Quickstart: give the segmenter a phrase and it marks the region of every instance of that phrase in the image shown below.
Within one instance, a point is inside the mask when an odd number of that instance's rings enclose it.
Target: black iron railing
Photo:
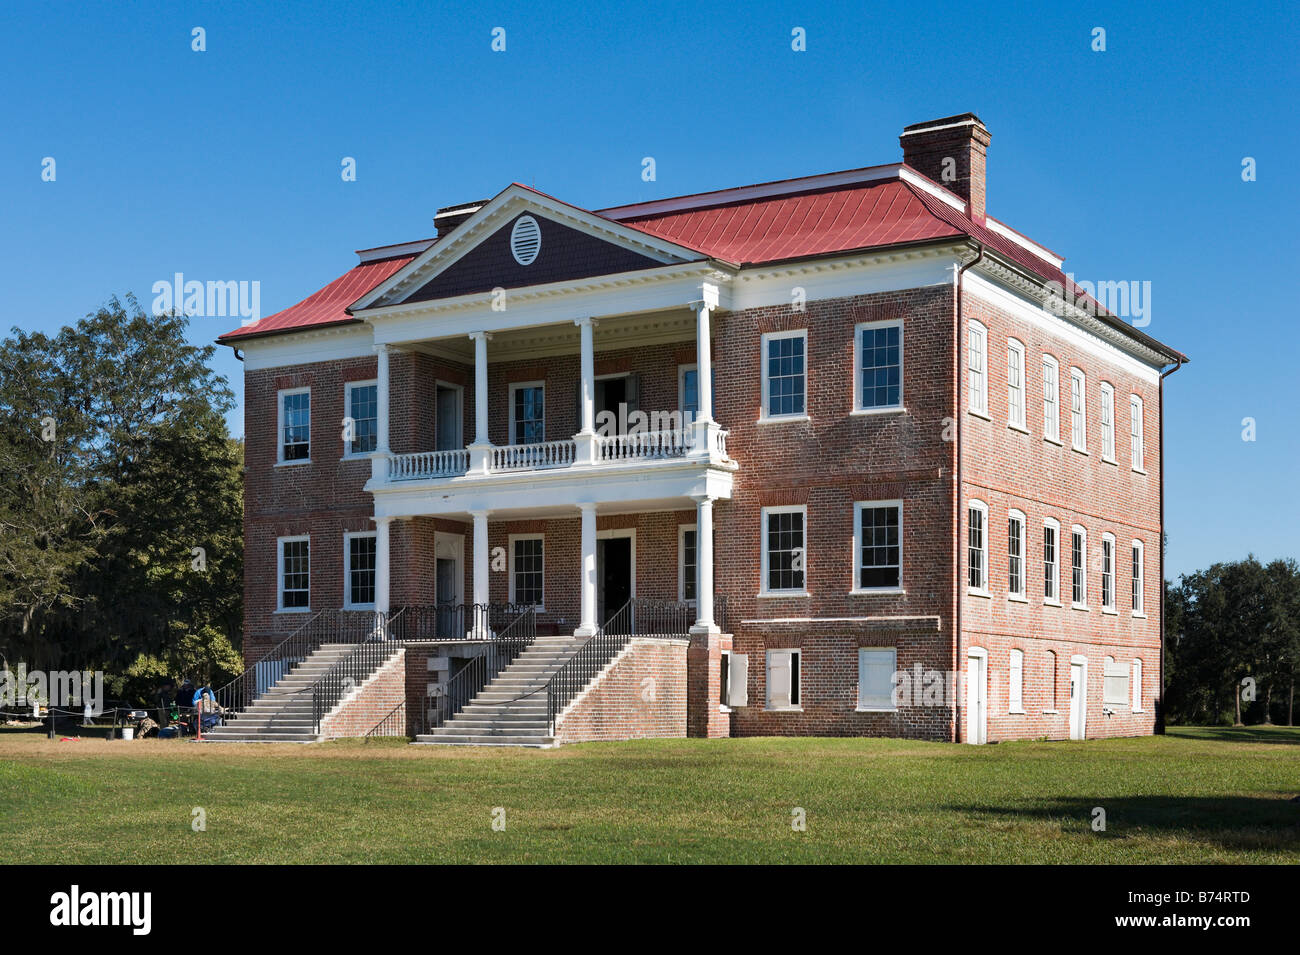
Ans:
[[[382,628],[377,628],[371,638],[360,644],[332,666],[311,687],[313,706],[313,721],[316,734],[320,734],[322,721],[347,695],[357,688],[388,660],[398,649],[398,645],[384,636]]]
[[[530,645],[536,638],[536,615],[534,606],[527,606],[499,632],[482,654],[471,658],[448,681],[441,695],[428,701],[425,714],[421,714],[420,733],[443,725],[458,713]]]
[[[390,638],[397,640],[472,640],[495,641],[505,629],[519,626],[521,618],[528,617],[535,635],[535,613],[532,605],[491,603],[487,604],[462,604],[441,603],[437,604],[392,608],[393,621],[390,626]]]
[[[406,702],[403,701],[385,716],[372,728],[365,734],[364,740],[412,735],[406,717]]]

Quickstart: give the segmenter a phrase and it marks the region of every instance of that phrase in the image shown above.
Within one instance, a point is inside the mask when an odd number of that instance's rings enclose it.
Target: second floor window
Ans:
[[[279,461],[285,462],[310,460],[310,390],[305,388],[279,392]]]
[[[771,333],[763,336],[764,355],[762,377],[764,418],[797,417],[806,415],[806,331]]]
[[[1116,602],[1114,581],[1115,573],[1115,538],[1107,533],[1102,539],[1102,564],[1101,573],[1102,603],[1103,609],[1114,611]]]
[[[805,508],[800,507],[763,508],[764,537],[763,556],[763,590],[770,593],[787,592],[801,592],[805,590]]]
[[[882,410],[902,408],[902,324],[899,320],[859,325],[857,348],[858,379],[857,410]]]
[[[1044,598],[1048,602],[1058,602],[1060,598],[1058,593],[1059,577],[1059,525],[1052,520],[1044,524],[1043,543]]]
[[[971,411],[984,415],[988,414],[987,381],[987,335],[985,327],[980,323],[973,321],[969,323],[968,334],[969,406]]]
[[[855,505],[858,520],[855,534],[857,546],[857,568],[855,590],[897,589],[901,587],[901,501],[885,502],[860,502]]]
[[[357,455],[374,451],[377,446],[377,383],[351,383],[346,386],[347,408],[346,413],[351,422],[350,433],[352,437],[345,448],[345,453]]]
[[[1132,544],[1132,611],[1134,615],[1141,615],[1144,611],[1144,547],[1142,541],[1134,540]]]
[[[512,403],[511,421],[512,429],[511,440],[513,444],[533,444],[545,441],[545,392],[544,385],[540,383],[511,385]]]
[[[1010,596],[1024,598],[1026,590],[1024,567],[1024,556],[1025,536],[1024,531],[1025,517],[1020,511],[1011,511],[1008,520],[1008,588]]]
[[[987,591],[987,545],[986,530],[987,508],[980,502],[973,502],[968,509],[968,584],[970,589],[981,593]]]
[[[1133,470],[1140,471],[1144,469],[1143,435],[1143,406],[1142,399],[1136,395],[1131,395],[1130,401],[1131,466]]]
[[[1086,534],[1083,528],[1077,526],[1072,529],[1071,550],[1072,594],[1072,605],[1079,607],[1086,607]]]

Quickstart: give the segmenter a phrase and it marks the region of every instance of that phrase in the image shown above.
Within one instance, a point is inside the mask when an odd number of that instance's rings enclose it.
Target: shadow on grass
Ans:
[[[1209,797],[1136,796],[1118,798],[1060,799],[1037,805],[1020,807],[981,804],[949,805],[946,809],[1002,820],[1024,820],[1059,823],[1063,832],[1091,832],[1095,807],[1105,810],[1106,831],[1093,833],[1099,838],[1113,839],[1144,838],[1169,838],[1212,845],[1234,850],[1300,851],[1300,802],[1292,801],[1294,793],[1279,792],[1276,798],[1235,796]]]
[[[109,725],[78,725],[75,720],[57,722],[54,738],[59,739],[63,737],[78,737],[90,739],[106,739],[113,738],[113,727]],[[0,738],[11,736],[38,736],[44,738],[49,738],[49,722],[36,724],[0,725]]]
[[[1272,726],[1238,727],[1184,726],[1170,726],[1169,735],[1179,738],[1228,743],[1257,743],[1295,745],[1300,745],[1300,727]]]

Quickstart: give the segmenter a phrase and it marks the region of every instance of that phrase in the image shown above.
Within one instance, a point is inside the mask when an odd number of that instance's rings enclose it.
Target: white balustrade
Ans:
[[[395,481],[406,480],[417,480],[464,475],[469,466],[469,451],[464,449],[449,450],[392,455],[390,470],[390,479]]]
[[[647,431],[608,436],[597,436],[598,461],[647,460],[683,457],[690,452],[694,438],[693,430],[669,430],[665,431]]]
[[[569,466],[573,464],[576,458],[576,443],[573,439],[492,447],[490,454],[490,471],[505,471],[541,469]]]

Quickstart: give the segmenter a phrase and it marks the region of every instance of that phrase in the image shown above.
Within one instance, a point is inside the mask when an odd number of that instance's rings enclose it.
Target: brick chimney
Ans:
[[[987,129],[974,113],[964,114],[906,126],[900,138],[904,162],[919,172],[967,200],[970,218],[982,222],[985,216],[986,179],[986,156],[991,137]]]
[[[472,202],[463,203],[438,209],[435,214],[434,221],[437,231],[436,235],[439,239],[444,237],[465,221],[486,204],[490,200],[480,200]]]

